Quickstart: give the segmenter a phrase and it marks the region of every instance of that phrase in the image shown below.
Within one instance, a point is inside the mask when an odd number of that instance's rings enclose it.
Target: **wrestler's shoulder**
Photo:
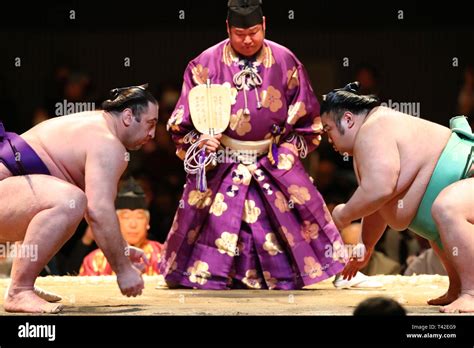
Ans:
[[[107,161],[106,163],[112,164],[115,163],[123,163],[124,156],[127,156],[127,151],[125,147],[116,137],[109,133],[97,132],[98,133],[89,135],[85,150],[87,157],[91,158],[95,158],[101,161]]]
[[[361,144],[369,146],[374,142],[376,142],[381,139],[385,139],[390,135],[388,134],[393,134],[395,127],[399,127],[396,124],[396,120],[390,111],[391,109],[381,106],[375,108],[369,113],[369,117],[365,120],[358,133],[356,141],[356,146],[361,146]]]
[[[369,117],[364,123],[361,129],[367,131],[374,128],[387,128],[392,125],[399,123],[400,119],[396,111],[390,108],[383,106],[377,106],[369,112]]]
[[[62,116],[42,122],[50,129],[53,128],[62,128],[62,134],[70,135],[73,134],[80,135],[81,137],[99,137],[108,135],[112,135],[104,119],[101,111],[89,111],[87,112],[83,112]]]
[[[110,150],[116,148],[122,151],[124,147],[120,140],[113,134],[102,117],[95,115],[91,115],[88,119],[84,119],[84,123],[83,124],[78,131],[82,132],[83,138],[87,143],[91,147],[99,149],[104,148]]]
[[[108,158],[109,160],[116,159],[121,160],[124,155],[127,151],[124,145],[118,140],[112,136],[102,136],[102,138],[94,141],[88,148],[88,153],[91,154],[93,153],[102,158]]]

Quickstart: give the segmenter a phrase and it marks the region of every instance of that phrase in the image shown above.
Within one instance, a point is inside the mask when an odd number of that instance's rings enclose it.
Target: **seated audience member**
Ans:
[[[118,195],[116,202],[116,211],[120,224],[120,228],[124,238],[130,245],[144,250],[146,256],[148,261],[148,265],[143,264],[143,272],[147,275],[159,275],[159,264],[161,257],[162,245],[155,241],[147,240],[147,234],[150,227],[150,215],[146,204],[145,195],[141,187],[137,184],[133,178],[129,178],[131,179],[123,186]],[[97,249],[86,256],[81,267],[79,275],[83,276],[104,275],[112,275],[114,274],[110,265],[101,250]]]
[[[367,299],[363,301],[358,305],[354,311],[354,316],[406,316],[406,310],[396,301],[390,298],[384,297],[373,297]]]

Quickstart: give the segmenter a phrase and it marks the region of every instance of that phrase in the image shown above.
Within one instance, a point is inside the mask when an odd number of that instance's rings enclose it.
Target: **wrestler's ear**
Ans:
[[[125,126],[128,127],[132,124],[133,118],[133,113],[131,109],[129,108],[125,108],[122,112],[122,121]]]
[[[351,112],[347,111],[343,113],[343,119],[347,125],[347,128],[351,129],[354,125],[355,124],[354,120],[354,116]]]

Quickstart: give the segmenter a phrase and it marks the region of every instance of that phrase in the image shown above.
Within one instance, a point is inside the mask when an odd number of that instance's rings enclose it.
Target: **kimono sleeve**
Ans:
[[[199,79],[196,83],[196,72],[197,68],[193,62],[190,62],[185,70],[182,89],[180,97],[170,118],[167,124],[167,130],[171,135],[171,137],[177,148],[176,153],[179,158],[184,159],[186,152],[190,145],[196,141],[199,138],[200,134],[194,127],[190,115],[188,99],[189,93],[192,88],[200,82]]]
[[[321,135],[323,132],[320,115],[320,106],[312,88],[310,82],[308,75],[303,65],[300,62],[293,70],[288,72],[288,89],[290,93],[289,98],[289,102],[288,115],[286,123],[286,127],[290,129],[289,134],[284,138],[282,143],[290,143],[294,145],[298,151],[301,158],[304,158],[310,152],[317,148],[321,140]]]

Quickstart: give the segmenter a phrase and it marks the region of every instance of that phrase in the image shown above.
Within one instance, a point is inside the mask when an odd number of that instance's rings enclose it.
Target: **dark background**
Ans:
[[[64,100],[58,93],[57,69],[64,66],[90,80],[84,101],[98,103],[107,98],[111,88],[149,82],[151,89],[158,98],[166,88],[180,89],[186,63],[205,49],[225,39],[226,0],[122,1],[63,1],[57,4],[40,1],[32,2],[8,0],[0,10],[0,116],[8,130],[21,133],[31,127],[35,110]],[[425,1],[287,1],[263,0],[263,7],[267,20],[267,38],[288,47],[306,65],[317,97],[354,79],[357,67],[370,64],[377,72],[381,97],[386,100],[420,103],[423,118],[447,125],[450,117],[458,113],[458,96],[463,85],[466,68],[474,65],[474,32],[473,13],[467,6],[467,1],[431,2]],[[184,174],[181,162],[171,160],[166,151],[154,151],[141,161],[151,167],[143,180],[151,187],[153,201],[150,205],[155,240],[163,242],[168,232],[182,189]],[[335,322],[334,318],[320,317],[297,325],[310,325],[325,333],[336,327],[343,329],[346,335],[318,335],[317,341],[330,340],[332,345],[342,339],[352,344],[362,337],[363,342],[407,341],[404,337],[412,322],[363,321]],[[349,164],[339,161],[336,169],[327,165],[333,163],[326,159],[326,171],[320,164],[316,184],[327,202],[340,203],[348,197],[334,197],[348,180],[348,176],[338,176],[333,173],[353,172]],[[135,340],[136,336],[84,335],[74,335],[78,327],[100,328],[88,318],[85,324],[80,317],[61,317],[57,322],[60,342],[68,342],[72,336],[78,343],[92,337],[109,343],[118,338],[122,341]],[[449,344],[468,342],[468,318],[456,316],[445,320],[458,325],[458,338]],[[59,265],[61,261],[73,259],[70,250],[78,243],[85,227],[81,227],[55,260]],[[162,328],[175,318],[156,318],[147,319],[134,317],[133,321],[142,320],[139,325]],[[11,317],[0,319],[4,332],[15,333],[19,323]],[[197,325],[204,319],[186,326],[192,330],[181,338],[193,340],[204,331]],[[96,319],[112,321],[117,333],[132,324],[110,317]],[[212,322],[205,322],[203,329],[222,324],[230,328],[229,319],[210,318]],[[315,337],[294,334],[278,337],[293,344],[297,337]],[[74,265],[62,267],[60,274],[71,273]],[[324,154],[321,146],[309,159]],[[131,67],[124,67],[124,57],[130,57]],[[268,341],[268,335],[260,335],[252,339]],[[5,341],[18,343],[18,338],[2,337]],[[178,19],[180,9],[185,11],[185,20]],[[295,19],[288,20],[289,10],[294,10]],[[397,19],[398,10],[403,10],[404,20]],[[21,67],[15,67],[15,57],[21,58]],[[343,57],[349,58],[349,67],[343,67]],[[75,10],[75,20],[70,20],[70,10]],[[453,57],[458,58],[459,66],[453,67]],[[280,323],[282,329],[287,329],[287,321]],[[174,336],[160,335],[160,341]],[[250,330],[245,334],[258,333],[260,330]],[[440,324],[440,318],[436,316],[434,324]],[[422,322],[429,323],[428,317],[423,317]],[[359,334],[370,328],[370,334]],[[273,321],[271,330],[278,331]],[[177,318],[181,324],[187,318]],[[214,330],[218,335],[226,330]],[[170,167],[170,173],[162,171]],[[265,318],[274,321],[281,318]],[[289,318],[293,322],[299,318]]]
[[[140,1],[64,1],[58,4],[41,2],[31,4],[17,1],[0,10],[0,117],[7,129],[21,134],[38,122],[55,116],[55,103],[70,102],[93,102],[97,108],[108,96],[108,91],[115,87],[135,85],[147,82],[160,104],[160,119],[155,140],[133,154],[125,176],[135,176],[145,190],[151,217],[150,238],[164,243],[182,192],[185,176],[181,161],[174,154],[175,150],[165,126],[179,95],[184,70],[188,62],[209,47],[227,38],[226,28],[227,0],[177,1]],[[447,126],[450,118],[460,112],[459,96],[464,95],[470,109],[464,113],[474,117],[474,71],[465,74],[474,63],[474,26],[471,12],[464,3],[454,2],[432,5],[427,2],[413,1],[384,2],[380,1],[287,1],[263,0],[263,10],[267,20],[266,37],[291,49],[308,70],[314,90],[318,97],[355,79],[361,66],[368,66],[376,72],[377,92],[383,101],[418,103],[421,117]],[[328,204],[338,204],[348,200],[356,185],[351,162],[335,153],[326,140],[318,149],[307,157],[304,163],[310,175],[317,178],[315,184]],[[64,260],[74,260],[70,252],[84,232],[84,223],[66,245],[63,259],[58,257],[58,265],[65,264]],[[21,67],[14,66],[17,58],[21,58]],[[130,58],[130,66],[124,66],[125,58]],[[403,19],[398,19],[399,10],[403,10]],[[184,19],[179,19],[180,11],[184,11]],[[289,11],[293,11],[294,19],[289,19]],[[346,57],[350,66],[342,65]],[[458,65],[453,67],[453,58],[457,59]],[[75,273],[67,269],[58,273]],[[70,19],[72,9],[76,18]]]
[[[188,62],[209,47],[227,38],[226,27],[227,0],[122,1],[83,2],[77,0],[57,3],[13,1],[3,5],[0,11],[0,117],[7,129],[20,134],[42,120],[55,116],[55,105],[64,101],[76,103],[87,102],[99,107],[111,88],[149,83],[150,89],[160,103],[160,119],[155,138],[139,151],[133,152],[125,177],[134,176],[144,188],[151,217],[148,238],[163,243],[167,236],[182,193],[185,176],[182,162],[174,154],[175,150],[165,126],[179,95],[183,73]],[[472,13],[464,2],[433,3],[417,1],[287,1],[263,0],[263,10],[267,20],[267,38],[289,48],[305,66],[318,97],[355,79],[362,65],[375,71],[376,91],[382,101],[419,104],[421,117],[447,126],[450,118],[462,112],[474,119],[474,26]],[[332,206],[347,201],[357,186],[350,159],[342,159],[324,139],[320,146],[305,159],[304,164],[327,204]],[[95,248],[94,244],[82,245],[86,225],[84,221],[73,236],[50,263],[45,274],[77,274],[83,257]],[[411,238],[406,231],[401,234],[396,260],[400,265],[400,274],[405,269]],[[378,251],[389,250],[390,246],[381,246]],[[124,66],[125,58],[130,59],[130,66]],[[184,19],[179,19],[180,11],[184,11]],[[293,11],[294,19],[289,19],[289,11]],[[398,19],[399,11],[403,11],[403,19]],[[14,66],[19,58],[22,66]],[[350,65],[342,65],[347,58]]]
[[[106,99],[108,90],[114,87],[149,82],[152,90],[158,95],[165,85],[180,88],[183,71],[188,61],[203,50],[228,37],[225,30],[226,0],[190,1],[175,0],[170,2],[118,1],[83,2],[67,1],[56,4],[14,2],[0,12],[0,116],[8,128],[20,133],[31,127],[33,110],[45,102],[51,92],[55,70],[63,64],[89,75],[91,81],[87,101],[99,102]],[[465,2],[434,4],[418,1],[389,3],[372,1],[285,1],[265,0],[262,5],[267,19],[267,38],[288,47],[305,65],[310,75],[315,92],[319,96],[354,79],[355,69],[362,64],[368,64],[377,70],[381,97],[395,101],[421,103],[421,117],[447,125],[450,117],[457,113],[457,97],[463,81],[464,68],[474,63],[474,36],[472,14]],[[398,10],[404,10],[404,20],[397,20]],[[124,57],[130,57],[131,67],[124,67]],[[288,19],[288,10],[294,10],[295,20]],[[185,20],[180,20],[178,16],[180,10],[185,10]],[[15,57],[21,57],[21,67],[15,67]],[[349,67],[343,67],[343,57],[349,57]],[[459,67],[453,67],[453,56],[459,59]],[[76,19],[69,19],[70,10],[74,10]]]

